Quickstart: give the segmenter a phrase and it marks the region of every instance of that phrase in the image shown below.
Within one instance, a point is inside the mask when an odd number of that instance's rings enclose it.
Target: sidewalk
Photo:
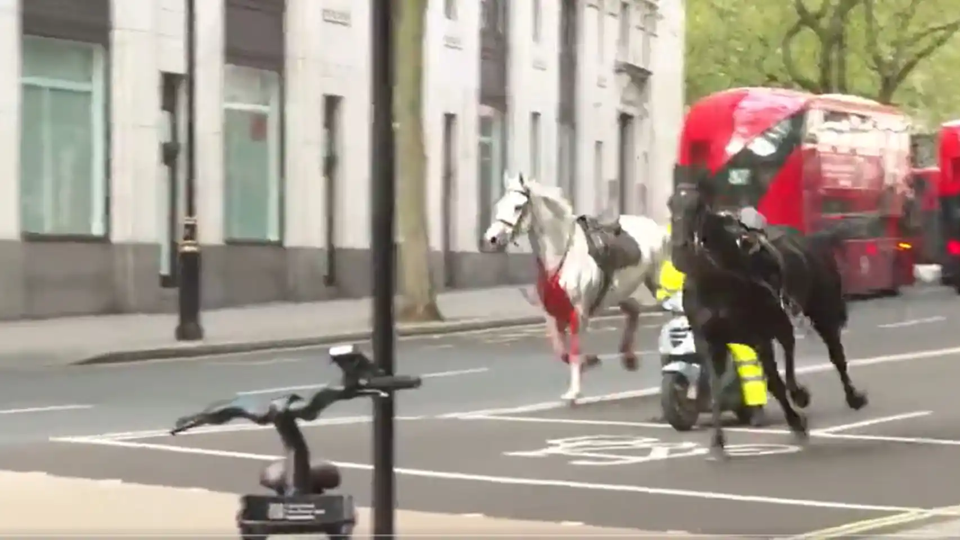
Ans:
[[[282,303],[206,311],[201,316],[206,338],[202,342],[179,343],[173,338],[178,316],[170,314],[91,316],[0,323],[0,367],[104,363],[178,357],[187,357],[330,344],[363,340],[369,337],[371,325],[371,300],[365,298],[294,304]],[[439,308],[446,319],[442,322],[400,326],[399,335],[433,334],[525,324],[534,324],[545,320],[538,306],[531,305],[518,286],[445,292],[438,296]]]
[[[40,472],[24,473],[0,471],[0,483],[6,487],[0,495],[4,518],[0,524],[0,537],[81,537],[136,536],[158,538],[236,537],[234,518],[237,508],[238,495],[202,490],[131,484],[115,480],[94,480],[53,476]],[[585,538],[593,536],[635,538],[652,534],[638,530],[603,528],[575,524],[498,519],[475,515],[455,515],[397,510],[397,532],[401,538],[431,537],[436,538],[521,538],[535,536],[545,538]],[[361,507],[354,539],[370,539],[370,511]]]

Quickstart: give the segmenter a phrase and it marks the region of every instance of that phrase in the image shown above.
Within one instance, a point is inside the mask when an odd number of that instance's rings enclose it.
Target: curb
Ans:
[[[254,341],[184,344],[175,344],[148,348],[106,352],[90,356],[70,364],[76,366],[112,364],[154,360],[181,359],[278,350],[297,349],[368,341],[371,336],[371,330],[341,332],[311,337],[270,339]],[[543,315],[491,319],[473,319],[449,322],[424,323],[398,327],[396,333],[397,337],[409,337],[450,334],[515,326],[528,326],[542,323],[546,320]],[[593,317],[594,320],[619,316],[619,310],[608,310]],[[654,312],[660,310],[658,306],[644,312]]]

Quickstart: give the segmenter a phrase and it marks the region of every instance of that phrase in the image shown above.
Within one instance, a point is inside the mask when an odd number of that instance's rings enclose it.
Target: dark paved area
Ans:
[[[735,457],[725,463],[707,463],[702,454],[709,436],[703,431],[681,434],[649,421],[657,414],[657,399],[638,399],[560,410],[467,420],[426,418],[398,423],[398,497],[401,508],[557,521],[579,521],[589,524],[732,535],[750,534],[788,536],[911,510],[953,506],[960,502],[960,412],[955,408],[954,381],[960,380],[960,352],[950,355],[876,364],[852,370],[856,384],[870,393],[871,404],[859,413],[846,409],[834,371],[801,376],[814,395],[809,414],[813,430],[828,430],[829,435],[815,433],[806,449],[792,448],[793,440],[780,423],[775,404],[771,406],[769,426],[764,430],[728,429],[729,443],[781,453]],[[0,464],[12,470],[41,470],[61,475],[122,479],[128,481],[239,492],[251,490],[260,466],[280,453],[274,434],[263,429],[120,441],[121,447],[79,442],[0,448]],[[318,453],[345,465],[345,485],[363,501],[369,499],[370,424],[349,424],[309,428],[308,435]],[[530,455],[559,444],[567,444],[562,455]],[[866,421],[874,424],[843,429],[837,427]],[[898,415],[912,415],[909,419],[876,421]]]

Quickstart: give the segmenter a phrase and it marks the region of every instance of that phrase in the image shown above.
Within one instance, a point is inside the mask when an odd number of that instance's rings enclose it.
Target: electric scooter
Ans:
[[[241,398],[213,403],[202,412],[180,418],[170,433],[174,435],[205,425],[221,425],[237,419],[247,420],[260,425],[273,425],[281,439],[286,452],[286,458],[265,467],[261,474],[260,484],[275,493],[242,495],[236,521],[242,540],[264,539],[271,535],[325,534],[332,540],[349,540],[356,522],[353,496],[330,492],[340,486],[340,471],[334,464],[322,461],[310,461],[310,450],[296,421],[314,421],[324,409],[337,402],[363,397],[376,397],[400,390],[418,388],[422,383],[420,377],[384,375],[370,360],[351,345],[330,348],[331,359],[342,371],[342,386],[325,386],[308,398],[293,394],[274,399],[264,409]]]
[[[682,307],[682,290],[667,298],[662,307],[675,316],[661,328],[659,340],[662,367],[661,406],[664,418],[676,431],[688,431],[696,425],[699,415],[710,410],[711,398],[708,371],[705,367],[703,355],[698,353],[693,333]],[[733,412],[741,424],[760,425],[763,421],[763,413],[767,400],[766,382],[755,351],[746,345],[730,344],[727,367],[721,378],[721,410]]]

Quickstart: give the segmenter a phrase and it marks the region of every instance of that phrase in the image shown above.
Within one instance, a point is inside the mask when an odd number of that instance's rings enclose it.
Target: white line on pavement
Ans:
[[[550,479],[524,478],[439,471],[399,467],[394,472],[401,475],[427,478],[476,482],[501,485],[516,485],[573,489],[578,490],[614,492],[669,496],[698,499],[804,507],[883,512],[906,512],[929,511],[925,508],[873,505],[817,500],[784,498],[705,491],[700,491],[617,484],[608,484]],[[58,442],[101,445],[202,455],[225,458],[246,459],[260,461],[273,461],[281,458],[281,456],[146,443],[78,438],[52,439]],[[371,471],[373,467],[369,464],[348,462],[332,462],[341,468]]]
[[[924,359],[938,358],[960,354],[960,347],[946,348],[911,352],[848,360],[849,367],[864,367],[874,365]],[[569,406],[565,401],[550,401],[521,406],[450,413],[439,415],[438,418],[462,418],[477,415],[496,415],[519,414],[564,408]],[[589,404],[612,401],[616,401],[656,395],[660,394],[660,387],[656,386],[637,390],[633,390],[588,397],[578,400],[578,404]],[[806,366],[796,368],[796,373],[815,373],[832,370],[834,366],[829,362]]]
[[[0,415],[8,415],[32,413],[50,412],[76,410],[92,409],[95,406],[91,405],[71,404],[73,405],[60,405],[18,408],[0,410]]]
[[[149,430],[122,432],[116,432],[78,437],[84,439],[113,440],[135,440],[166,437],[170,436],[169,429],[160,429],[158,430]],[[226,433],[230,432],[270,430],[276,429],[272,425],[238,424],[230,425],[208,426],[201,427],[179,434],[178,437],[206,434]],[[298,423],[302,427],[363,424],[372,422],[372,416],[364,415],[360,416],[331,417]],[[408,421],[423,420],[424,416],[397,416],[396,421]]]
[[[261,389],[237,392],[236,395],[242,396],[249,395],[274,394],[303,390],[308,390],[317,389],[327,385],[323,384],[311,384],[309,385],[302,385]],[[484,367],[482,368],[476,368],[456,370],[452,370],[422,374],[420,377],[424,379],[439,378],[443,378],[466,375],[481,373],[489,371],[489,368]]]
[[[921,417],[930,415],[933,411],[919,411],[877,418],[834,426],[813,431],[816,434],[830,434],[864,427],[873,426],[879,424]]]
[[[935,316],[933,317],[915,319],[910,319],[898,322],[878,325],[877,327],[887,329],[908,327],[918,325],[944,321],[946,317],[940,316]]]
[[[465,420],[482,420],[553,424],[628,427],[666,429],[673,429],[670,425],[648,422],[618,421],[612,420],[576,419],[545,417],[529,417],[490,415],[478,415],[461,418]],[[813,431],[809,435],[829,439],[867,441],[942,446],[960,446],[960,440],[876,435],[868,435],[833,433],[828,433]],[[792,435],[792,432],[786,429],[767,428],[725,427],[724,431],[766,435]]]

